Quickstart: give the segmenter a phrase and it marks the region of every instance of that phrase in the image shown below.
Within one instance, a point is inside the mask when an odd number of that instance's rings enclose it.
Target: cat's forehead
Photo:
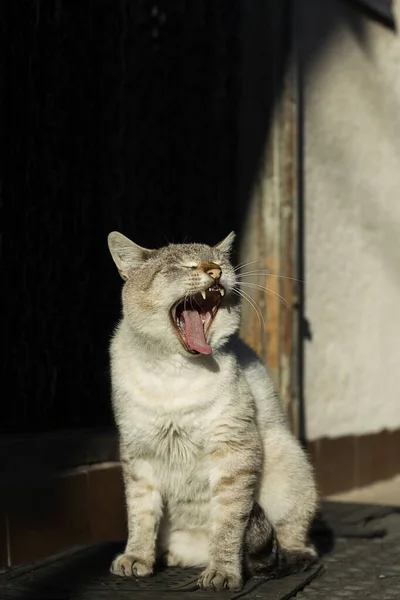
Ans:
[[[194,244],[170,244],[169,246],[159,249],[157,253],[159,260],[166,261],[176,264],[192,263],[207,262],[211,262],[219,257],[219,253],[208,245],[192,243]]]

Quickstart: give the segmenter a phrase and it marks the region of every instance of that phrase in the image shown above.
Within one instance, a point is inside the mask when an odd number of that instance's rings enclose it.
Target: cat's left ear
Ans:
[[[115,231],[108,234],[108,246],[112,257],[117,267],[122,279],[126,281],[134,269],[140,266],[153,254],[154,250],[150,250],[137,245],[121,233]]]
[[[213,247],[226,254],[228,257],[231,252],[233,243],[236,236],[235,232],[233,231],[228,234],[229,235]]]

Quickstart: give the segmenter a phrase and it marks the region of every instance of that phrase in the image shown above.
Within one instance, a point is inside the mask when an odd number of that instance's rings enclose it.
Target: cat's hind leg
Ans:
[[[276,528],[270,523],[265,511],[255,502],[250,518],[245,537],[245,559],[247,571],[251,574],[262,572],[270,578],[276,578],[306,570],[317,561],[317,553],[311,545],[307,545],[308,528],[303,521],[297,521],[295,513],[291,522]]]
[[[311,467],[304,452],[299,444],[287,430],[281,427],[277,427],[268,430],[268,434],[264,439],[264,457],[263,470],[257,495],[257,501],[268,519],[273,532],[269,540],[271,576],[279,576],[304,570],[316,561],[317,557],[316,551],[309,543],[309,529],[317,507],[317,493]],[[268,556],[263,551],[264,559]]]

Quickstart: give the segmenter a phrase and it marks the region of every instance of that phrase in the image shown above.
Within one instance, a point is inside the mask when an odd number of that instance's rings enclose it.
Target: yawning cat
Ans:
[[[200,587],[241,589],[244,569],[265,568],[273,576],[306,568],[316,560],[315,550],[308,543],[308,529],[316,509],[317,497],[312,470],[299,444],[289,431],[283,411],[265,367],[247,346],[236,337],[240,315],[238,299],[236,273],[229,260],[234,233],[213,247],[200,244],[174,244],[155,250],[142,249],[120,233],[114,232],[107,237],[111,254],[125,283],[122,292],[123,317],[116,330],[110,347],[113,409],[120,436],[120,453],[125,486],[129,534],[125,552],[115,558],[111,568],[115,575],[140,577],[150,575],[158,557],[171,566],[205,566],[198,582]]]

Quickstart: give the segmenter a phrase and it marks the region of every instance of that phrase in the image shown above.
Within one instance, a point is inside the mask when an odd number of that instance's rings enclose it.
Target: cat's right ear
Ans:
[[[142,265],[151,255],[154,251],[139,246],[121,233],[115,231],[108,234],[108,246],[112,257],[118,269],[121,278],[125,281],[129,278],[131,271]]]
[[[228,255],[229,256],[231,252],[233,243],[236,236],[235,232],[231,231],[224,239],[214,246],[215,248]]]

